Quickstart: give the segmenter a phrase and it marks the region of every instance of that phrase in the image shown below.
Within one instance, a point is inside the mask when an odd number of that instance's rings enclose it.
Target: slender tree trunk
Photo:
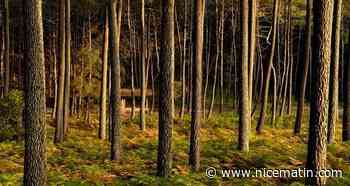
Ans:
[[[57,109],[57,102],[58,90],[57,73],[57,60],[56,49],[57,51],[56,46],[56,37],[54,34],[53,49],[53,75],[54,91],[54,105],[53,107],[52,118],[55,120]]]
[[[145,112],[146,102],[146,93],[147,89],[146,82],[146,50],[145,25],[145,0],[141,0],[141,45],[141,99],[140,118],[140,126],[141,130],[145,130],[146,126],[146,116]]]
[[[342,140],[345,142],[350,140],[350,61],[349,59],[344,62],[344,70],[343,89],[344,103],[343,107],[344,109],[343,114],[342,133]],[[350,33],[349,31],[349,35],[350,37]]]
[[[104,41],[103,52],[102,71],[102,75],[101,90],[100,94],[101,98],[100,107],[100,117],[99,134],[99,138],[103,140],[106,139],[106,132],[107,104],[107,94],[108,66],[108,60],[109,40],[109,20],[108,8],[106,8],[105,18],[104,33]]]
[[[249,152],[249,135],[251,118],[250,117],[251,114],[249,104],[249,84],[248,86],[249,80],[249,23],[249,0],[243,0],[241,3],[241,10],[240,8],[241,14],[241,46],[242,48],[241,53],[241,57],[239,85],[240,92],[239,95],[239,126],[238,145],[238,149],[242,151]]]
[[[183,56],[182,67],[182,88],[182,100],[181,105],[180,118],[183,119],[185,113],[186,91],[186,60],[187,55],[186,51],[187,47],[187,10],[187,1],[184,1],[185,5],[185,11],[184,15],[185,19],[184,22],[183,39],[183,51],[182,58]]]
[[[110,27],[111,35],[110,33],[111,41],[111,52],[112,56],[111,63],[111,104],[112,127],[111,154],[111,160],[120,161],[121,157],[121,126],[121,118],[120,103],[121,99],[120,88],[120,53],[119,55],[121,24],[122,4],[123,0],[118,0],[119,4],[116,0],[110,0],[109,19]],[[118,11],[117,9],[117,5],[118,3]]]
[[[70,85],[71,79],[70,81],[71,75],[71,23],[70,0],[65,0],[66,5],[65,12],[66,10],[66,15],[65,19],[66,23],[65,22],[66,30],[66,34],[65,51],[66,49],[65,56],[65,80],[64,87],[65,85],[64,92],[64,113],[63,117],[64,133],[65,135],[67,132],[69,123],[70,105]]]
[[[216,1],[216,23],[216,48],[215,61],[213,82],[212,91],[211,100],[210,104],[207,118],[210,118],[213,112],[214,105],[215,101],[216,93],[216,88],[218,72],[218,62],[220,53],[220,49],[221,45],[220,46],[221,30],[222,27],[221,22],[221,15],[219,15],[219,4],[217,0]]]
[[[341,28],[342,12],[342,0],[335,0],[334,3],[333,24],[332,39],[332,50],[331,59],[330,72],[329,107],[329,111],[327,140],[329,144],[332,144],[334,140],[334,136],[336,124],[338,119],[338,106],[339,84],[339,71],[340,49]]]
[[[157,170],[157,175],[163,177],[169,177],[171,170],[172,155],[171,151],[172,143],[172,136],[173,114],[172,99],[171,92],[173,91],[172,80],[173,63],[175,62],[175,52],[174,29],[174,14],[175,0],[163,0],[162,3],[161,33],[161,39],[162,41],[160,55],[160,70],[161,72],[159,78],[159,132],[159,136]]]
[[[25,46],[25,59],[26,63],[25,80],[25,101],[24,114],[25,136],[24,172],[23,185],[26,186],[37,186],[46,185],[47,178],[46,161],[46,125],[45,114],[46,110],[45,101],[45,71],[44,48],[43,28],[42,5],[42,0],[23,0],[25,24],[25,32],[26,37]]]
[[[221,0],[221,9],[220,22],[221,26],[220,39],[220,113],[224,112],[223,111],[224,103],[224,51],[224,16],[225,0]]]
[[[133,30],[131,24],[131,19],[132,19],[130,11],[130,0],[128,0],[127,3],[128,3],[127,8],[128,24],[129,34],[130,51],[131,51],[130,54],[131,78],[131,85],[132,103],[131,118],[132,120],[135,116],[136,105],[135,96],[135,87],[134,78],[135,80],[134,73],[134,55],[136,55],[134,52],[135,45],[133,37]]]
[[[294,129],[294,134],[300,134],[301,126],[303,117],[304,109],[304,104],[306,87],[309,68],[310,58],[311,43],[312,29],[312,7],[313,5],[312,0],[306,0],[307,6],[307,13],[305,19],[305,29],[304,48],[304,52],[302,70],[302,74],[300,86],[298,90],[299,90],[297,112],[296,121]]]
[[[263,96],[262,101],[260,114],[259,119],[256,130],[258,134],[261,133],[264,125],[266,115],[268,98],[269,85],[271,73],[271,69],[273,64],[275,52],[276,38],[277,27],[278,15],[279,0],[274,0],[273,16],[272,35],[272,41],[271,52],[270,57],[265,76],[263,86]]]
[[[290,65],[288,81],[288,98],[287,111],[287,115],[291,115],[292,109],[292,101],[293,77],[293,68],[294,64],[293,49],[293,37],[292,18],[292,1],[290,0],[288,2],[289,5],[287,6],[289,7],[288,12],[288,27],[289,31],[288,40],[289,40],[288,45],[288,49],[289,49],[288,53],[288,57]]]
[[[60,0],[59,3],[60,8],[59,29],[59,52],[60,72],[59,77],[58,94],[57,103],[56,120],[56,124],[55,137],[54,141],[55,143],[59,143],[63,141],[64,137],[64,115],[64,100],[65,68],[66,68],[65,61],[65,57],[66,35],[65,28],[66,30],[65,21],[65,12],[65,0]]]
[[[193,16],[193,28],[192,35],[193,41],[192,45],[193,57],[193,71],[192,76],[193,74],[192,83],[192,112],[191,125],[190,144],[189,159],[189,163],[193,171],[198,171],[200,167],[200,146],[199,142],[201,121],[202,119],[202,61],[204,33],[203,27],[204,29],[205,1],[203,0],[193,0],[193,12],[192,10]]]
[[[331,60],[331,45],[333,13],[333,1],[329,0],[314,0],[314,5],[313,12],[314,17],[313,21],[314,25],[313,34],[312,59],[313,67],[311,103],[310,108],[310,115],[308,148],[306,168],[313,171],[314,173],[326,169],[327,149],[327,133],[328,111],[328,104],[329,106],[328,98],[329,94],[328,90],[329,86],[329,71]],[[326,185],[326,177],[319,177],[315,176],[306,178],[306,185]]]
[[[276,71],[273,65],[272,67],[273,81],[274,82],[273,87],[273,98],[272,107],[272,111],[271,126],[274,127],[275,125],[276,118],[277,102],[277,82]]]
[[[249,0],[250,8],[250,17],[249,34],[250,32],[249,38],[250,42],[249,40],[249,100],[250,108],[252,108],[253,96],[253,82],[254,66],[255,62],[256,44],[257,20],[257,8],[258,0]]]
[[[5,80],[4,87],[4,94],[7,95],[9,91],[10,87],[10,28],[9,24],[10,21],[9,14],[10,16],[9,0],[3,0],[4,4],[4,25],[5,30],[4,34],[5,38],[5,46],[4,61],[5,73],[4,82]]]
[[[206,50],[205,71],[205,83],[204,87],[203,102],[203,119],[205,120],[206,115],[206,111],[207,93],[209,81],[210,63],[211,45],[211,37],[209,27],[209,19],[207,18],[206,34],[207,39]]]

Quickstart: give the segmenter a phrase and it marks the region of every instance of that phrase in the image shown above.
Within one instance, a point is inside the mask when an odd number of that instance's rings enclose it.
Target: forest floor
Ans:
[[[292,132],[294,117],[287,117],[278,120],[277,127],[272,127],[267,124],[263,134],[255,135],[255,121],[253,121],[249,154],[237,151],[237,142],[238,114],[224,113],[220,115],[216,114],[203,124],[201,131],[201,171],[192,174],[188,165],[189,134],[190,128],[188,115],[183,122],[175,122],[173,132],[173,174],[168,180],[156,177],[157,141],[158,134],[156,116],[148,115],[147,130],[143,132],[139,130],[137,119],[124,121],[122,131],[122,138],[123,150],[120,164],[109,161],[109,142],[97,139],[97,132],[98,120],[95,114],[92,125],[88,125],[82,121],[72,117],[69,133],[65,141],[57,146],[53,144],[54,129],[52,125],[52,121],[48,119],[49,124],[47,137],[48,145],[48,177],[49,185],[174,185],[178,186],[185,185],[197,186],[202,185],[303,185],[305,178],[223,178],[219,176],[210,179],[205,175],[205,171],[208,167],[238,169],[271,168],[278,169],[289,169],[304,168],[306,156],[307,131],[305,122],[303,126],[304,130],[300,136],[294,136]],[[0,143],[0,185],[20,185],[23,173],[23,141],[8,141]],[[328,146],[328,163],[330,168],[343,170],[343,177],[328,179],[328,185],[350,185],[350,143],[340,143],[340,126],[337,130],[337,144]]]

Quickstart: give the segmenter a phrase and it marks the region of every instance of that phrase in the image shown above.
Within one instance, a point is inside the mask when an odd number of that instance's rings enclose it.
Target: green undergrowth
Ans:
[[[303,123],[303,130],[301,136],[294,136],[292,129],[294,118],[290,117],[278,118],[273,128],[267,121],[262,135],[256,135],[255,130],[256,122],[253,120],[249,154],[237,151],[238,115],[230,112],[220,114],[215,114],[203,123],[201,131],[201,170],[196,173],[192,172],[188,165],[188,160],[190,125],[190,118],[187,114],[183,121],[175,119],[173,133],[173,163],[172,176],[167,179],[156,177],[157,141],[158,134],[157,127],[157,114],[149,114],[147,120],[147,130],[143,132],[139,130],[139,124],[137,120],[124,120],[122,130],[122,141],[123,147],[121,163],[117,163],[109,161],[109,142],[97,139],[97,118],[93,119],[93,125],[87,125],[76,118],[71,118],[69,134],[62,144],[54,145],[52,139],[55,129],[51,127],[52,123],[49,118],[47,158],[48,162],[48,177],[49,185],[65,185],[69,186],[90,185],[189,185],[197,186],[204,185],[301,185],[305,182],[302,178],[224,178],[217,177],[209,179],[205,174],[205,170],[209,167],[214,167],[218,169],[243,169],[266,168],[293,169],[305,167],[307,135],[306,131],[307,121]],[[23,141],[5,141],[0,144],[0,185],[20,185],[23,174]],[[336,136],[336,144],[328,145],[328,163],[330,168],[343,170],[343,178],[328,179],[328,185],[350,185],[350,143],[340,143],[340,127]]]

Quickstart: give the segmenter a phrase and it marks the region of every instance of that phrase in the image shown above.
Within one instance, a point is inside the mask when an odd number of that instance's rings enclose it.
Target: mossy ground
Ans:
[[[147,130],[143,132],[139,130],[137,120],[124,120],[122,131],[123,157],[119,164],[109,161],[109,142],[97,139],[97,127],[98,123],[97,116],[94,116],[93,125],[88,125],[76,118],[71,118],[69,134],[64,142],[56,146],[52,141],[54,130],[52,126],[52,121],[48,119],[48,144],[47,152],[48,156],[48,177],[49,185],[177,185],[191,185],[195,186],[204,185],[303,185],[303,178],[220,178],[208,179],[204,172],[207,167],[244,169],[263,168],[271,168],[292,169],[305,166],[307,135],[307,121],[303,125],[304,130],[300,136],[294,136],[292,132],[294,117],[286,117],[278,119],[276,127],[271,128],[267,122],[263,135],[255,135],[255,119],[252,125],[252,132],[249,153],[242,153],[237,150],[237,136],[238,118],[237,114],[227,112],[222,114],[216,114],[203,124],[201,131],[201,171],[194,173],[190,171],[187,161],[188,157],[187,153],[189,148],[189,116],[186,116],[184,123],[178,120],[174,123],[173,138],[173,174],[168,180],[156,177],[157,139],[158,135],[156,114],[148,115]],[[20,185],[23,174],[23,141],[9,141],[0,143],[0,185]],[[328,185],[350,185],[350,143],[340,143],[340,125],[338,125],[336,144],[328,146],[328,162],[330,167],[343,170],[343,178],[328,179]]]

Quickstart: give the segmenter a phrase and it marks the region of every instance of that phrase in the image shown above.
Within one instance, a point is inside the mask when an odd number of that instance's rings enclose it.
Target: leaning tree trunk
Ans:
[[[294,129],[294,134],[300,134],[301,126],[303,117],[304,109],[304,104],[306,87],[309,68],[310,58],[311,43],[311,39],[312,33],[311,34],[312,24],[312,9],[313,3],[312,5],[312,0],[306,0],[307,2],[307,13],[305,19],[305,24],[304,55],[302,69],[303,70],[301,76],[301,81],[298,94],[298,101],[297,112],[296,121]]]
[[[332,50],[331,57],[330,74],[329,105],[329,109],[327,140],[329,144],[333,143],[336,123],[338,119],[338,106],[339,84],[339,71],[340,49],[341,28],[342,12],[342,0],[335,0],[334,3],[335,3],[334,8],[333,19],[332,42]]]
[[[45,103],[46,99],[45,88],[45,70],[44,47],[43,28],[42,5],[42,0],[23,0],[24,9],[23,10],[25,21],[25,32],[26,37],[25,44],[25,59],[26,63],[25,78],[25,101],[24,114],[25,138],[24,176],[23,181],[24,186],[39,186],[46,185],[47,178],[46,161],[46,124],[45,116],[46,108]]]
[[[343,108],[344,106],[342,133],[342,140],[345,142],[350,140],[350,62],[349,58],[346,62],[345,60],[344,69],[343,90],[344,90],[343,94],[344,98],[344,103]],[[350,33],[349,31],[349,35],[350,37]]]
[[[54,141],[55,143],[59,143],[63,141],[64,135],[64,126],[63,122],[64,106],[64,95],[65,73],[65,46],[66,46],[65,42],[66,38],[65,29],[66,29],[65,24],[65,0],[60,0],[59,2],[60,6],[59,35],[59,49],[60,55],[59,53],[60,70],[59,77],[58,94],[57,103],[56,120],[56,124],[55,137]]]
[[[329,0],[314,0],[314,10],[313,8],[314,18],[313,20],[314,24],[313,35],[312,58],[313,67],[312,70],[312,82],[310,112],[310,119],[307,160],[306,168],[315,172],[326,169],[327,145],[327,135],[328,103],[329,71],[331,60],[331,45],[333,13],[333,1]],[[307,185],[326,185],[326,177],[309,177],[305,180]]]
[[[107,105],[107,90],[108,70],[108,60],[109,40],[109,20],[108,8],[106,8],[105,18],[104,33],[104,41],[103,52],[102,71],[102,75],[101,90],[100,95],[101,93],[100,112],[100,117],[99,134],[99,138],[103,140],[106,139],[106,131]]]
[[[118,11],[117,10],[117,0],[110,0],[109,13],[109,19],[110,27],[111,35],[110,33],[111,41],[111,84],[111,115],[112,119],[111,123],[112,123],[111,130],[112,134],[111,145],[111,160],[119,161],[121,158],[121,136],[120,138],[121,132],[121,112],[120,107],[121,97],[120,82],[121,84],[120,75],[120,36],[121,28],[122,0],[119,0]]]
[[[163,0],[162,7],[161,30],[161,39],[160,64],[159,88],[159,136],[157,170],[157,176],[168,177],[171,172],[171,161],[172,155],[171,151],[172,141],[173,109],[172,104],[172,97],[171,92],[173,91],[172,80],[173,64],[175,61],[175,52],[174,29],[174,14],[175,0]]]
[[[199,136],[202,117],[202,61],[204,33],[204,20],[205,4],[205,0],[193,0],[193,20],[193,27],[192,35],[193,41],[192,45],[193,59],[193,64],[192,92],[192,110],[190,142],[189,163],[193,171],[198,171],[200,167],[200,151]]]
[[[239,95],[239,125],[238,146],[239,150],[247,152],[249,151],[249,142],[251,119],[250,105],[249,100],[250,100],[249,95],[249,34],[249,0],[243,0],[241,3],[241,49],[242,47],[241,54],[241,59],[239,85],[240,92]]]
[[[271,72],[272,67],[274,59],[275,52],[276,38],[277,27],[278,13],[279,0],[274,0],[274,6],[272,32],[272,41],[271,52],[266,74],[265,75],[264,73],[265,77],[263,85],[263,96],[262,101],[260,114],[259,119],[256,130],[258,132],[256,133],[261,133],[264,125],[266,115],[268,98],[269,87]]]
[[[66,6],[65,11],[66,9],[66,15],[65,19],[66,23],[65,22],[66,30],[65,55],[65,69],[64,98],[64,108],[63,118],[64,134],[66,134],[68,129],[69,117],[70,111],[70,86],[71,82],[70,78],[71,74],[71,23],[70,0],[65,0]]]

